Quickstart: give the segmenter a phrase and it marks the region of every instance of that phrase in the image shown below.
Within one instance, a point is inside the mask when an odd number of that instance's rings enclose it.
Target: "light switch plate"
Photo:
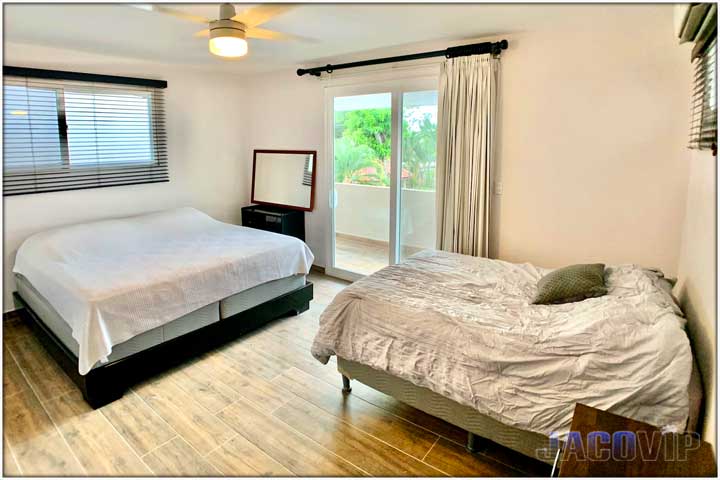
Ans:
[[[502,195],[503,193],[503,185],[502,181],[500,181],[496,180],[494,183],[494,191],[495,195]]]

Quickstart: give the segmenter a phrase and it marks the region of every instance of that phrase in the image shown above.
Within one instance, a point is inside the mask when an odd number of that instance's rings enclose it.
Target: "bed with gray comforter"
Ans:
[[[507,426],[546,436],[558,433],[561,439],[569,431],[575,403],[582,403],[676,431],[684,431],[689,412],[688,389],[693,361],[683,315],[670,293],[671,285],[661,272],[632,265],[609,266],[605,272],[608,295],[561,305],[533,305],[537,281],[550,270],[534,266],[428,250],[412,256],[403,263],[387,267],[347,287],[331,303],[320,318],[320,328],[312,348],[313,355],[324,364],[333,354],[350,364],[365,366],[431,391]]]

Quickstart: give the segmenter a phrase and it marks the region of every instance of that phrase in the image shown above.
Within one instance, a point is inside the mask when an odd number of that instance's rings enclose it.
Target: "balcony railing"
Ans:
[[[337,201],[335,221],[335,229],[338,234],[381,242],[388,242],[390,222],[390,187],[342,183],[337,183],[335,187],[337,195]],[[408,189],[402,188],[400,213],[401,219],[401,246],[416,249],[434,248],[436,235],[435,216],[435,191]]]

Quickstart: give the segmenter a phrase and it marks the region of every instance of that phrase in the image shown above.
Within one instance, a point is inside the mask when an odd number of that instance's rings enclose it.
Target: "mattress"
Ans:
[[[320,317],[320,327],[312,347],[312,354],[323,363],[333,355],[383,371],[472,408],[504,424],[548,436],[555,434],[564,439],[571,424],[574,405],[579,402],[674,431],[684,431],[689,412],[688,395],[692,358],[681,311],[665,287],[662,273],[632,265],[609,266],[606,270],[607,296],[561,305],[532,305],[538,279],[550,271],[539,267],[428,250],[412,256],[402,263],[388,267],[352,284],[338,294]]]
[[[26,278],[69,326],[78,345],[78,371],[84,375],[99,361],[107,360],[115,346],[209,305],[258,285],[290,276],[307,274],[314,258],[306,244],[297,238],[220,222],[195,209],[181,208],[146,215],[67,226],[39,233],[27,238],[18,251],[13,272]]]
[[[108,358],[109,362],[121,359],[208,325],[254,307],[272,299],[301,287],[305,284],[305,276],[299,275],[268,282],[238,293],[230,297],[203,307],[170,322],[143,333],[115,346]],[[72,335],[72,330],[47,300],[23,277],[18,275],[16,281],[19,294],[61,342],[77,356],[79,352],[79,345]],[[93,366],[99,366],[99,362]]]

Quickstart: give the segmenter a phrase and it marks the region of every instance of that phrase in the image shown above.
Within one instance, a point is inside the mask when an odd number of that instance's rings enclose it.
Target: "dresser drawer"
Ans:
[[[266,206],[251,206],[242,208],[242,225],[244,226],[297,237],[304,241],[304,212],[270,207]]]

